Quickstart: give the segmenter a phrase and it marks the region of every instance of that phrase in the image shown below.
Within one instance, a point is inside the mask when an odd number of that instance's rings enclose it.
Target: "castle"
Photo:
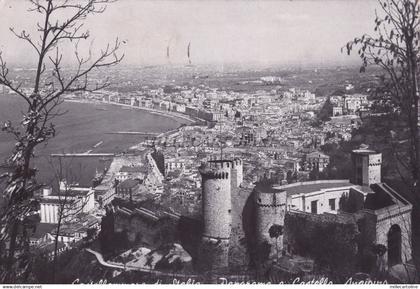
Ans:
[[[210,160],[199,168],[202,180],[203,230],[199,254],[200,264],[206,264],[202,270],[210,270],[230,267],[234,265],[247,265],[262,245],[269,248],[267,259],[282,256],[293,256],[297,255],[317,259],[320,255],[329,253],[316,248],[320,244],[313,244],[317,241],[336,247],[356,264],[367,264],[364,259],[373,250],[377,268],[379,259],[383,270],[397,264],[408,262],[411,258],[411,214],[412,206],[403,196],[381,181],[381,173],[382,155],[365,147],[352,152],[353,171],[350,180],[321,180],[278,185],[260,182],[256,183],[253,191],[247,191],[241,187],[243,180],[243,164],[240,159],[226,160]],[[238,239],[247,241],[246,253],[238,259],[238,247],[244,245]],[[281,230],[273,237],[272,229],[274,225]],[[363,268],[368,274],[373,268]],[[381,245],[385,250],[374,251]]]
[[[229,263],[228,259],[232,226],[232,193],[238,190],[243,180],[243,173],[242,160],[238,159],[232,160],[211,160],[200,167],[199,171],[202,177],[202,187],[203,227],[202,242],[200,250],[200,258],[206,265],[204,269],[211,269],[228,267]]]

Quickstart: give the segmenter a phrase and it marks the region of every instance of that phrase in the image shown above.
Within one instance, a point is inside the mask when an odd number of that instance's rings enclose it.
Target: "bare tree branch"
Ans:
[[[7,185],[3,195],[6,199],[7,205],[6,209],[0,213],[0,240],[7,240],[10,244],[8,252],[0,251],[0,280],[4,283],[13,283],[20,276],[24,276],[21,270],[28,261],[24,259],[26,247],[28,240],[24,226],[26,218],[36,211],[36,199],[33,194],[42,186],[36,183],[36,169],[31,167],[35,148],[40,144],[46,144],[56,133],[52,120],[63,114],[58,109],[63,101],[63,96],[68,93],[87,91],[93,91],[107,87],[110,83],[90,83],[89,74],[95,70],[112,66],[121,62],[124,55],[118,54],[121,44],[117,38],[113,45],[108,44],[95,59],[91,50],[86,58],[81,55],[78,50],[78,43],[89,38],[89,31],[83,29],[83,24],[88,16],[104,13],[106,5],[115,1],[109,0],[82,0],[78,1],[66,0],[29,0],[31,7],[29,11],[42,15],[42,23],[37,23],[36,28],[39,35],[39,39],[23,30],[19,33],[13,28],[9,29],[17,38],[29,44],[37,54],[37,67],[31,94],[27,94],[21,89],[22,83],[17,84],[10,78],[8,69],[0,51],[0,84],[7,87],[25,100],[28,110],[24,113],[19,127],[7,122],[2,129],[15,137],[16,141],[13,153],[9,159],[9,163],[12,169],[8,174]],[[65,55],[61,51],[62,46],[76,43],[75,53],[76,69],[63,69]],[[63,13],[70,16],[64,18]]]

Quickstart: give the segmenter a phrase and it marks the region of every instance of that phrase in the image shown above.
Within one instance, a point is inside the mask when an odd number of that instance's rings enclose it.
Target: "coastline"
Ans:
[[[88,151],[92,153],[109,153],[120,154],[126,151],[138,148],[143,150],[147,144],[141,136],[129,135],[110,135],[106,133],[120,130],[135,131],[139,130],[149,132],[156,131],[157,137],[162,137],[172,134],[185,125],[193,124],[194,120],[188,119],[186,115],[181,117],[170,112],[160,111],[154,111],[137,107],[133,107],[121,104],[90,100],[64,99],[64,108],[71,109],[72,103],[88,104],[76,107],[76,116],[92,113],[92,117],[82,118],[74,118],[71,114],[57,120],[56,124],[60,131],[49,144],[38,151],[37,158],[37,167],[40,171],[37,177],[40,182],[49,182],[52,177],[51,165],[46,161],[53,153],[84,153]],[[83,173],[77,172],[78,181],[83,185],[91,185],[91,180],[95,175],[95,171],[102,171],[103,167],[108,165],[109,161],[100,161],[98,157],[86,158],[83,154],[83,158],[77,158],[74,164],[77,171],[83,168]],[[2,107],[2,118],[18,123],[20,119],[20,115],[16,113],[22,104],[20,98],[7,95],[0,103]],[[3,137],[0,143],[0,161],[8,157],[14,142]],[[118,124],[110,127],[101,124],[125,123],[125,115],[132,117],[133,121],[128,121],[127,127]],[[145,110],[146,114],[135,110],[134,108]],[[147,121],[137,124],[139,119],[147,119]],[[120,105],[114,108],[105,104]],[[96,120],[100,126],[96,131]],[[119,119],[113,119],[115,114]],[[105,117],[107,120],[97,120]],[[74,130],[74,126],[80,126]],[[96,117],[99,113],[100,117]]]
[[[186,115],[179,113],[164,111],[149,108],[133,106],[126,104],[117,103],[113,102],[105,102],[88,100],[78,99],[65,99],[64,101],[66,102],[79,103],[98,104],[111,105],[123,107],[127,107],[131,109],[136,109],[145,111],[148,113],[157,115],[180,121],[179,119],[188,121],[189,123],[185,125],[191,125],[197,121]],[[172,134],[177,132],[184,124],[180,124],[179,126],[175,128],[165,132],[160,133],[157,137],[158,138]],[[145,142],[143,141],[139,143],[130,147],[130,149],[139,150],[144,146]]]
[[[188,116],[184,114],[168,111],[163,111],[155,109],[143,107],[133,106],[126,104],[111,102],[105,102],[88,100],[76,99],[65,99],[64,101],[66,102],[81,103],[98,104],[111,105],[123,107],[127,107],[133,109],[142,110],[148,112],[148,113],[162,116],[177,120],[181,119],[190,122],[190,124],[195,122],[197,120],[195,120]]]

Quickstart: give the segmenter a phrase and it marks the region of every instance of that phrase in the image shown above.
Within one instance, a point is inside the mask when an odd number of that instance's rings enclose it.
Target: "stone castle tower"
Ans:
[[[199,169],[202,179],[202,195],[203,215],[204,227],[203,238],[222,239],[228,239],[230,235],[231,223],[231,174],[232,164],[230,161],[222,160],[216,161],[210,161]]]
[[[199,169],[202,179],[202,201],[203,229],[202,240],[199,252],[199,259],[201,260],[202,270],[209,270],[228,266],[229,240],[231,236],[232,222],[232,191],[239,187],[243,180],[243,167],[242,160],[238,159],[232,160],[211,160],[201,166]]]
[[[363,186],[368,186],[372,184],[379,183],[381,182],[381,174],[382,154],[372,150],[370,150],[366,147],[362,147],[359,149],[353,150],[351,155],[352,161],[353,170],[352,183]]]
[[[277,189],[269,185],[258,183],[254,189],[254,202],[256,210],[255,213],[256,214],[255,227],[257,245],[260,246],[267,242],[271,247],[270,254],[271,256],[277,253],[276,248],[281,252],[283,248],[283,233],[277,238],[272,238],[269,232],[270,228],[274,225],[284,226],[284,218],[286,213],[287,203],[287,193],[285,190]]]

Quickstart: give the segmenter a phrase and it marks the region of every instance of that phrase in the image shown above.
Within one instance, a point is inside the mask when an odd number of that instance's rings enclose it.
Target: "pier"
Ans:
[[[114,134],[131,135],[138,135],[153,136],[157,136],[161,133],[151,132],[139,132],[123,131],[120,131],[116,132],[108,132],[105,134]]]
[[[113,157],[116,155],[113,153],[63,153],[59,154],[51,154],[51,157]]]

